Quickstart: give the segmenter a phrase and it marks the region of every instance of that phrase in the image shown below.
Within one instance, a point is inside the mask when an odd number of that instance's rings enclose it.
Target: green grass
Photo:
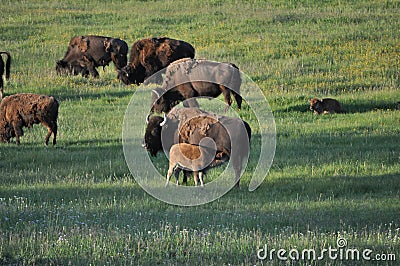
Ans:
[[[20,145],[0,143],[0,264],[23,265],[158,265],[292,265],[292,261],[258,260],[257,250],[267,244],[269,249],[317,249],[335,247],[338,236],[346,238],[349,248],[372,249],[374,254],[395,254],[397,263],[400,259],[400,152],[399,148],[400,116],[396,102],[400,100],[400,41],[399,1],[172,1],[77,1],[49,2],[39,1],[2,1],[0,21],[0,49],[10,51],[13,57],[11,80],[5,85],[5,93],[33,92],[54,95],[60,100],[59,137],[57,147],[44,147],[45,128],[38,125],[26,130]],[[252,152],[247,170],[242,177],[241,188],[235,189],[212,203],[195,207],[179,207],[166,204],[151,197],[135,182],[126,165],[122,147],[122,124],[126,108],[136,88],[118,82],[112,65],[100,72],[100,79],[56,76],[55,61],[63,57],[70,37],[80,34],[96,34],[123,38],[130,46],[138,39],[151,36],[168,36],[188,41],[195,46],[198,58],[232,62],[257,83],[265,95],[274,113],[277,132],[276,154],[271,168],[261,186],[251,193],[247,189],[259,152],[260,138],[254,115],[245,105],[240,115],[253,126]],[[308,100],[313,97],[334,97],[342,103],[346,113],[327,116],[316,116],[309,110]],[[294,265],[365,265],[367,261],[328,260],[299,262]],[[167,169],[167,158],[160,156],[153,161],[163,174]],[[370,265],[396,265],[392,262],[373,261]],[[210,179],[217,177],[222,168],[210,172]],[[143,132],[137,132],[138,142]]]

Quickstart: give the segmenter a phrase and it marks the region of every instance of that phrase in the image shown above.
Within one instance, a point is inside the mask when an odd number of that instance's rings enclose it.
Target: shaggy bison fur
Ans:
[[[180,102],[195,97],[206,97],[215,98],[222,94],[224,97],[226,105],[226,110],[232,103],[231,95],[233,95],[237,103],[238,109],[241,109],[242,98],[240,95],[240,87],[242,82],[240,72],[237,66],[231,63],[220,63],[211,61],[186,58],[175,61],[166,68],[165,78],[161,88],[153,90],[152,100],[153,104],[151,111],[168,113],[172,108]],[[197,102],[192,100],[188,101],[188,107],[198,107]]]
[[[20,145],[20,137],[24,135],[23,127],[31,127],[35,124],[43,124],[48,130],[45,140],[45,145],[48,145],[51,134],[53,134],[53,145],[56,145],[57,127],[57,122],[59,103],[54,97],[50,96],[26,93],[18,94],[5,97],[1,102],[0,107],[0,137],[2,142],[9,142],[12,137],[16,137],[16,143]]]
[[[188,57],[193,59],[195,55],[195,48],[190,44],[181,40],[172,39],[165,37],[161,38],[147,38],[136,41],[132,46],[130,53],[130,57],[128,65],[119,71],[118,78],[127,85],[132,84],[138,84],[143,83],[145,79],[167,66],[171,63],[179,59]]]

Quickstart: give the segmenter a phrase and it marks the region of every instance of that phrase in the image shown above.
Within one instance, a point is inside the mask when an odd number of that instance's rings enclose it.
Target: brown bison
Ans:
[[[2,142],[9,142],[12,137],[16,137],[16,143],[20,145],[20,138],[24,133],[22,128],[25,127],[31,128],[34,124],[43,124],[48,130],[45,140],[45,144],[47,147],[51,134],[53,134],[53,145],[56,145],[57,127],[57,122],[59,103],[54,97],[43,95],[26,93],[22,93],[5,97],[1,102],[0,107],[0,137]]]
[[[87,35],[89,36],[76,36],[71,39],[66,53],[63,59],[56,62],[56,70],[58,74],[68,74],[75,75],[82,74],[82,76],[87,77],[91,74],[94,78],[100,76],[96,69],[97,67],[101,66],[105,67],[112,61],[114,64],[116,69],[118,70],[126,66],[127,60],[128,46],[126,42],[120,39],[102,36]]]
[[[342,113],[342,108],[340,104],[337,100],[329,98],[325,98],[321,100],[314,98],[313,97],[310,101],[310,110],[314,111],[315,114],[327,114],[338,113]]]
[[[180,143],[186,143],[199,145],[203,138],[210,138],[215,142],[217,153],[228,155],[235,171],[236,184],[239,186],[239,181],[243,165],[243,160],[248,157],[250,148],[251,128],[247,123],[239,118],[221,116],[201,110],[197,108],[176,108],[163,117],[157,116],[153,116],[149,119],[143,141],[142,146],[148,150],[152,156],[156,156],[159,151],[169,152],[173,144]]]
[[[195,184],[197,187],[199,180],[202,188],[204,185],[203,173],[204,175],[209,168],[215,167],[227,161],[228,157],[222,153],[215,154],[215,150],[209,147],[205,146],[194,145],[185,143],[178,143],[180,144],[175,144],[171,147],[169,157],[169,169],[168,169],[166,185],[167,186],[173,173],[176,178],[176,184],[179,185],[179,174],[182,169],[193,171]]]
[[[0,52],[0,100],[2,99],[4,90],[4,83],[3,78],[4,72],[6,73],[5,76],[6,80],[9,80],[10,76],[11,57],[11,54],[8,52]],[[2,54],[5,54],[7,57],[6,63],[5,65],[2,56]]]
[[[130,54],[130,59],[128,65],[119,71],[118,78],[127,85],[132,84],[138,84],[143,83],[145,79],[149,77],[158,71],[164,68],[176,60],[187,57],[194,58],[195,54],[195,50],[192,45],[186,42],[165,37],[160,38],[147,38],[136,41],[132,46]]]
[[[176,61],[167,67],[162,88],[153,89],[152,103],[153,102],[151,112],[167,113],[176,105],[180,102],[195,97],[202,97],[200,96],[215,98],[223,94],[227,109],[232,103],[231,94],[233,95],[237,103],[239,109],[241,109],[242,98],[240,95],[241,78],[239,69],[236,65],[229,63],[222,63],[203,60],[198,60],[187,58]],[[198,107],[197,102],[193,101],[188,101],[188,107]]]

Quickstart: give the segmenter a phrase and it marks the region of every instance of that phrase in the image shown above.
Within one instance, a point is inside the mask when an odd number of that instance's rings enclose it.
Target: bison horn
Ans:
[[[161,127],[165,125],[167,121],[167,117],[165,113],[164,114],[164,119],[163,120],[160,124]]]
[[[149,122],[150,115],[149,113],[146,117],[146,124],[150,123]]]
[[[155,89],[151,91],[157,95],[157,98],[160,98],[160,95],[157,90],[156,91]]]

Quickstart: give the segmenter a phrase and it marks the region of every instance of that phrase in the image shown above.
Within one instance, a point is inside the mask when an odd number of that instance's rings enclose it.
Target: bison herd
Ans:
[[[145,83],[148,78],[162,69],[167,69],[161,81],[161,86],[150,92],[152,107],[146,119],[147,124],[142,146],[154,157],[160,150],[169,154],[170,164],[167,177],[167,183],[173,173],[179,181],[179,173],[182,169],[184,173],[183,183],[187,183],[188,174],[193,172],[195,184],[205,185],[203,177],[208,169],[219,165],[229,160],[232,164],[235,171],[235,182],[238,186],[243,167],[243,162],[249,155],[251,131],[249,124],[239,118],[224,116],[201,110],[194,97],[208,97],[215,98],[223,94],[227,108],[231,105],[233,96],[240,110],[242,100],[240,93],[241,78],[239,68],[231,63],[218,63],[205,60],[195,60],[195,48],[185,41],[168,38],[147,38],[136,41],[131,47],[129,61],[127,60],[128,46],[126,42],[120,39],[103,36],[89,35],[85,36],[75,36],[70,40],[64,57],[56,62],[56,72],[60,75],[80,75],[87,77],[99,78],[98,67],[105,67],[113,61],[118,79],[127,85]],[[24,134],[23,127],[31,127],[35,124],[43,124],[48,130],[45,139],[46,146],[53,134],[53,145],[56,145],[59,101],[51,96],[28,93],[20,93],[2,98],[0,106],[0,141],[8,142],[15,137],[16,143],[20,145],[20,137]],[[11,55],[7,52],[2,52],[8,56],[6,64],[6,78],[9,78]],[[4,62],[0,56],[1,72],[3,76]],[[184,108],[174,108],[180,102],[184,102]],[[1,89],[3,89],[3,78],[1,80]],[[155,113],[163,114],[161,117]],[[210,75],[211,81],[207,80]]]
[[[125,85],[146,83],[150,76],[165,68],[161,86],[152,90],[152,106],[146,120],[147,125],[142,145],[153,157],[162,151],[169,155],[170,162],[167,177],[167,184],[174,173],[178,184],[179,174],[183,169],[184,176],[183,183],[187,183],[187,176],[193,172],[195,183],[204,185],[203,174],[210,168],[230,160],[235,172],[235,183],[238,187],[243,165],[243,161],[248,158],[250,151],[251,128],[248,123],[239,118],[220,115],[200,109],[195,97],[206,97],[215,98],[222,94],[227,108],[231,105],[233,96],[239,110],[242,104],[242,98],[240,93],[241,75],[238,67],[232,63],[220,63],[195,59],[195,48],[185,41],[168,38],[146,38],[134,42],[131,48],[129,61],[127,60],[128,44],[121,39],[102,36],[88,35],[86,36],[76,36],[71,39],[64,57],[56,62],[56,72],[60,75],[81,75],[86,78],[90,76],[97,78],[99,74],[96,68],[105,67],[113,62],[118,77]],[[3,98],[3,80],[4,68],[7,81],[10,75],[11,56],[9,52],[0,52],[0,131],[0,141],[9,142],[14,136],[18,145],[23,134],[23,127],[30,127],[34,124],[43,124],[48,130],[45,139],[46,146],[53,133],[53,145],[56,144],[59,102],[54,97],[36,94],[20,93]],[[340,113],[343,109],[338,101],[328,98],[319,100],[314,98],[310,100],[310,109],[317,114]],[[185,105],[182,109],[174,107],[181,102]],[[6,65],[2,58],[3,54],[7,56]],[[164,114],[160,116],[153,113]]]

